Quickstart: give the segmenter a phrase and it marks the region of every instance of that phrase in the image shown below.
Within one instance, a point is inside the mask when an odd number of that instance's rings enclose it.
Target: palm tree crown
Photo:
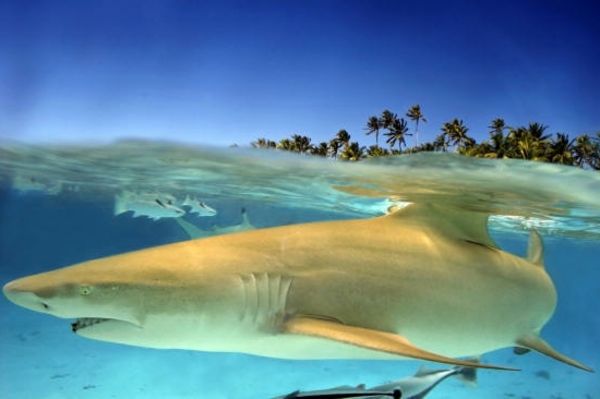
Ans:
[[[419,143],[418,132],[419,121],[427,122],[427,121],[422,112],[419,104],[416,104],[411,107],[408,111],[406,115],[410,119],[415,122],[415,132],[416,144],[418,147]]]
[[[384,135],[388,136],[387,142],[392,148],[398,142],[398,151],[401,152],[401,146],[406,144],[405,140],[405,136],[408,135],[408,129],[406,120],[395,118],[390,127],[389,126],[389,131]]]
[[[367,132],[365,133],[368,135],[375,133],[376,140],[376,144],[378,147],[378,139],[380,128],[382,127],[379,119],[375,116],[371,116],[368,120],[366,127]]]

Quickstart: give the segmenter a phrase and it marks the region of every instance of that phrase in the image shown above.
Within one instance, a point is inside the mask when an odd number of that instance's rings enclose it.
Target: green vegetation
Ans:
[[[351,161],[357,161],[365,158],[424,152],[444,152],[453,151],[466,156],[489,158],[509,158],[548,162],[582,167],[588,169],[600,170],[600,131],[594,135],[584,134],[572,139],[566,133],[547,134],[548,126],[535,122],[527,126],[513,127],[507,126],[504,120],[500,118],[494,119],[489,126],[489,138],[480,143],[468,135],[469,129],[462,120],[456,118],[443,124],[439,133],[432,141],[419,144],[419,122],[427,123],[419,104],[411,106],[406,115],[414,124],[414,129],[409,133],[408,123],[404,118],[400,118],[390,110],[384,110],[379,117],[373,116],[368,118],[365,128],[366,136],[375,135],[375,144],[367,148],[360,145],[358,141],[351,141],[351,135],[343,128],[329,141],[313,145],[310,137],[296,134],[276,142],[262,137],[250,144],[256,148],[275,149]],[[384,134],[389,149],[378,146],[380,133]],[[415,146],[407,147],[406,136],[415,136]]]

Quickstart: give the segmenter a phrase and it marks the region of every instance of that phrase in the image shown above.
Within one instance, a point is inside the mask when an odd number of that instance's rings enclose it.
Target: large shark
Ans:
[[[181,242],[95,260],[15,280],[2,288],[8,299],[25,308],[63,318],[76,318],[71,328],[76,334],[89,338],[146,347],[235,352],[291,359],[419,359],[464,366],[496,368],[500,367],[456,359],[508,347],[534,350],[576,367],[591,371],[588,367],[557,352],[540,337],[540,331],[553,314],[557,300],[555,288],[544,268],[541,238],[532,232],[527,260],[498,249],[487,233],[487,215],[426,205],[410,205],[387,216],[369,219],[311,223],[255,230]]]

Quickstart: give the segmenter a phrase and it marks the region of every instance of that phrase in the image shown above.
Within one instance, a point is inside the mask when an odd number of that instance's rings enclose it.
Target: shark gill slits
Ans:
[[[155,202],[160,206],[164,208],[166,208],[166,207],[159,199],[155,199]]]
[[[43,302],[41,302],[42,307],[46,310],[49,310],[50,308],[50,307],[47,303]]]

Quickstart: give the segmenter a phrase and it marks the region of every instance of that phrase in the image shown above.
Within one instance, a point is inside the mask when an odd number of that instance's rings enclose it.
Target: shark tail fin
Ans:
[[[114,209],[114,216],[119,215],[128,211],[126,204],[126,198],[125,194],[117,194],[116,196],[115,194]]]
[[[521,338],[515,342],[518,346],[533,350],[572,366],[592,373],[594,370],[587,366],[562,354],[554,349],[549,344],[536,334],[532,334]]]
[[[456,372],[455,377],[467,385],[472,386],[477,386],[477,368],[473,367],[463,366],[459,366],[455,368]],[[474,358],[470,359],[465,359],[474,363],[479,363],[479,358]]]
[[[528,245],[527,256],[527,260],[532,263],[543,268],[544,268],[544,251],[543,242],[541,237],[539,233],[535,230],[531,230]]]

